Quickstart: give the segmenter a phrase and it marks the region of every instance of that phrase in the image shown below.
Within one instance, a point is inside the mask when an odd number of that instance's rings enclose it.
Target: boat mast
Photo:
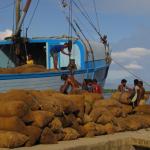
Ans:
[[[21,63],[21,60],[19,59],[20,57],[20,44],[19,40],[21,37],[21,30],[16,34],[17,27],[20,19],[20,10],[21,12],[20,8],[21,4],[21,0],[16,0],[16,20],[15,31],[14,36],[15,34],[15,50],[16,60],[16,64],[18,67]]]
[[[15,39],[15,48],[16,46],[15,50],[16,56],[17,61],[16,59],[16,64],[19,65],[21,64],[21,52],[20,47],[22,38],[21,37],[21,27],[25,18],[26,15],[31,2],[31,0],[26,0],[26,3],[24,7],[22,12],[20,11],[21,1],[22,0],[16,0],[16,27],[14,35]]]
[[[21,0],[16,0],[16,30],[15,30],[16,32],[17,28],[20,18],[20,12]],[[21,36],[21,32],[19,30],[18,35],[15,35],[19,37]]]

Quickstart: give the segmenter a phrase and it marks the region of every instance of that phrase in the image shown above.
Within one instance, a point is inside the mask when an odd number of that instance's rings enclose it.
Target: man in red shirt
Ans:
[[[103,93],[102,90],[101,86],[98,84],[96,79],[93,79],[92,86],[93,93],[97,93],[102,94]]]

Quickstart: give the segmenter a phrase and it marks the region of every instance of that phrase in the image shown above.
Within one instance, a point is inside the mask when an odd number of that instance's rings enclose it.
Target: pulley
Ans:
[[[67,2],[65,1],[67,0],[62,0],[62,3],[61,1],[63,8],[64,6],[64,8],[68,6]]]

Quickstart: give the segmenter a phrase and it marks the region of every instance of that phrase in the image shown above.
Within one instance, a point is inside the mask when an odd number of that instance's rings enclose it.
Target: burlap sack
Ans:
[[[32,96],[29,90],[16,89],[12,89],[14,90],[11,90],[4,94],[3,97],[0,97],[0,100],[9,101],[23,101],[32,109],[30,110],[35,110],[40,109],[40,106],[38,102],[35,97]]]
[[[78,122],[77,119],[74,114],[67,114],[69,115],[64,115],[63,119],[62,120],[63,126],[64,128],[69,127]]]
[[[20,132],[8,131],[0,131],[0,148],[15,148],[23,146],[28,140],[28,137],[23,134],[19,133]]]
[[[148,114],[141,114],[143,115],[138,115],[141,121],[142,127],[142,128],[146,128],[150,127],[150,115]]]
[[[83,125],[84,124],[83,119],[79,118],[80,117],[76,117],[76,121],[80,124],[78,125]]]
[[[118,107],[108,107],[107,109],[109,110],[112,116],[116,117],[120,117],[122,114],[122,108]]]
[[[96,134],[96,136],[101,135],[107,134],[106,133],[105,126],[104,126],[100,124],[96,124],[95,128],[96,128],[95,136]]]
[[[90,102],[85,102],[84,105],[84,113],[88,115],[89,115],[90,111],[91,113],[92,108],[92,104],[88,103]]]
[[[142,128],[142,122],[140,121],[142,121],[140,117],[136,115],[130,115],[125,118],[116,118],[116,123],[115,123],[120,130],[121,131],[128,131],[129,130],[134,131],[139,129]]]
[[[87,122],[92,122],[93,120],[89,115],[85,114],[84,113],[83,122],[85,124],[89,123]]]
[[[1,107],[0,112],[0,116],[3,117],[10,117],[14,116],[21,117],[28,113],[28,112],[30,109],[29,107],[25,102],[21,101],[0,101],[0,105]]]
[[[62,123],[58,117],[56,117],[52,120],[53,121],[48,124],[50,125],[48,125],[51,130],[55,133],[60,133],[61,132],[63,127],[62,128]]]
[[[117,107],[121,107],[121,106],[120,102],[117,101],[113,99],[103,99],[105,100],[97,101],[95,102],[93,106],[93,108],[100,107],[108,107],[112,106]]]
[[[3,70],[2,73],[9,74],[15,74],[18,73],[16,74],[21,73],[19,74],[23,73],[27,73],[40,72],[47,72],[48,71],[45,67],[41,65],[37,65],[35,64],[31,65],[25,64],[26,65],[22,65],[15,68],[1,69],[0,68],[0,73],[2,69]]]
[[[115,128],[112,123],[109,123],[104,126],[105,131],[107,134],[111,134],[116,132]]]
[[[81,95],[68,95],[67,98],[70,102],[71,100],[71,104],[70,109],[72,110],[72,114],[73,113],[78,117],[83,118],[84,114],[84,97]]]
[[[17,117],[0,117],[0,130],[12,131],[16,131],[21,133],[26,134],[26,127],[23,121]]]
[[[119,91],[112,93],[111,98],[112,99],[114,99],[118,101],[120,100],[121,92],[117,92]]]
[[[62,100],[54,97],[52,96],[50,97],[44,97],[41,99],[39,99],[39,101],[41,105],[42,110],[46,111],[50,111],[54,113],[55,116],[62,116],[64,112],[64,108],[63,104],[65,104],[65,102],[67,106],[67,103],[69,107],[70,103],[69,105],[68,102],[64,101],[62,103]]]
[[[141,106],[137,106],[134,110],[136,113],[143,114],[150,114],[150,105],[139,105]]]
[[[122,105],[121,107],[122,117],[126,117],[128,114],[132,114],[133,112],[132,106],[123,104]]]
[[[137,130],[141,128],[142,128],[142,124],[141,119],[139,116],[135,115],[132,115],[128,116],[126,119],[125,117],[127,128],[127,130],[131,130],[132,131]]]
[[[55,136],[57,141],[62,141],[64,137],[64,133],[62,131],[58,133],[54,133]]]
[[[86,103],[87,102],[92,105],[94,104],[92,103],[94,103],[98,100],[99,100],[103,99],[103,96],[99,94],[95,93],[86,93],[82,95],[84,95],[84,99]]]
[[[28,124],[32,124],[38,127],[42,128],[48,125],[49,122],[52,121],[52,120],[54,116],[54,114],[50,112],[46,111],[31,111],[30,113],[26,115],[22,118],[25,123]]]
[[[42,133],[41,136],[40,140],[40,144],[56,144],[57,142],[57,140],[55,134],[47,127],[45,128],[44,128]]]
[[[73,140],[77,139],[80,135],[75,129],[71,128],[64,128],[63,130],[64,136],[63,140]]]
[[[109,123],[113,121],[114,117],[112,113],[108,111],[104,112],[96,121],[96,123],[104,125]]]
[[[90,113],[89,116],[92,120],[94,122],[96,122],[99,117],[105,112],[108,111],[105,107],[94,107]]]
[[[80,124],[76,122],[70,127],[76,130],[80,135],[79,137],[84,137],[86,134],[86,132],[83,126],[79,125]]]
[[[96,123],[92,122],[90,122],[88,123],[83,126],[87,137],[92,137],[96,135]]]
[[[34,126],[27,126],[26,129],[27,127],[27,131],[26,135],[28,135],[29,139],[26,143],[25,146],[30,147],[28,146],[32,146],[36,144],[40,138],[42,130],[38,127]]]
[[[129,92],[125,92],[121,94],[119,102],[121,102],[123,104],[129,104],[131,100],[129,99],[130,95],[130,93]]]
[[[35,72],[33,73],[38,72],[46,72],[46,70],[47,69],[36,66],[34,64],[32,65],[25,65],[14,68],[15,69],[15,73],[21,73],[19,74],[26,73],[32,73]]]

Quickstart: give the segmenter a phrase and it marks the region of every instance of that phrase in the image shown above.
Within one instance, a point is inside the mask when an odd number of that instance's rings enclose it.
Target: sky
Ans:
[[[106,83],[106,87],[109,88],[116,87],[119,83],[122,78],[126,78],[128,80],[128,84],[132,86],[134,77],[129,73],[125,69],[140,77],[144,81],[150,84],[150,73],[149,69],[150,63],[150,10],[149,8],[150,4],[150,0],[78,0],[74,0],[77,4],[81,3],[91,19],[98,29],[96,15],[94,8],[94,1],[95,1],[96,5],[97,14],[100,27],[101,34],[105,34],[108,36],[108,40],[111,46],[113,60],[109,70],[109,72]],[[65,35],[69,33],[69,27],[67,22],[60,6],[60,0],[39,0],[38,6],[30,26],[28,30],[28,37],[42,36]],[[0,0],[0,39],[12,33],[13,25],[13,4],[14,0]],[[99,37],[93,29],[85,19],[80,13],[77,8],[73,5],[73,18],[77,19],[77,20],[86,36],[93,41],[99,41]],[[23,25],[23,34],[25,34],[25,30],[28,26],[32,15],[35,8],[38,0],[32,0],[32,3]],[[67,8],[64,12],[68,13]],[[121,64],[121,68],[117,63]],[[27,0],[23,0],[23,4],[24,2]]]

